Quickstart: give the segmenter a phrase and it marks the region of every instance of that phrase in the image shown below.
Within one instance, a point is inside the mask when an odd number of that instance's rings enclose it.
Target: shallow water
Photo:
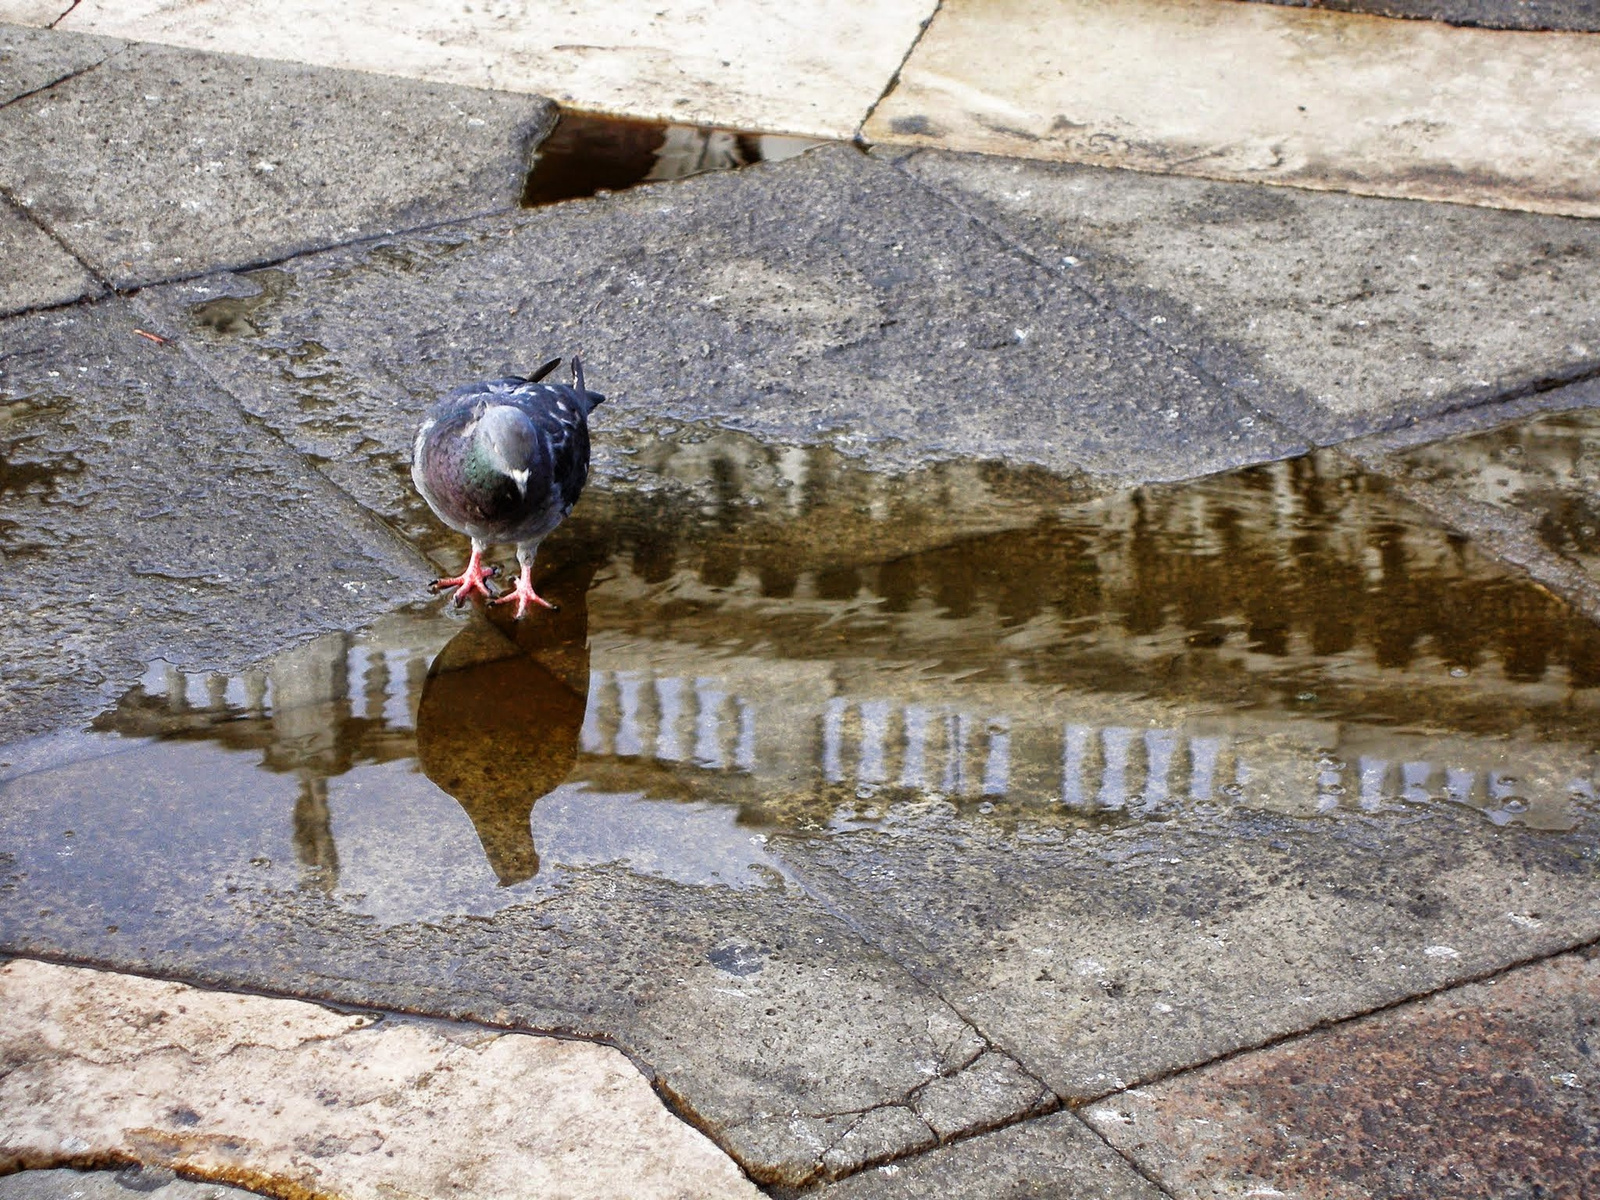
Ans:
[[[1342,821],[1407,823],[1444,808],[1477,810],[1485,832],[1508,824],[1558,832],[1592,819],[1600,738],[1600,630],[1330,456],[1313,456],[1190,483],[1091,497],[1071,481],[991,464],[947,463],[891,478],[826,448],[767,446],[741,435],[691,430],[674,442],[633,447],[629,471],[595,485],[541,554],[542,590],[563,608],[522,621],[420,601],[360,631],[327,635],[234,676],[196,676],[159,662],[88,730],[0,749],[0,820],[18,878],[36,895],[71,895],[124,922],[156,870],[169,899],[308,890],[383,924],[498,912],[601,863],[690,886],[762,887],[788,875],[770,839],[895,828],[928,817],[1006,828],[1021,836],[1270,812],[1336,831]],[[402,522],[448,562],[464,548],[417,509]]]

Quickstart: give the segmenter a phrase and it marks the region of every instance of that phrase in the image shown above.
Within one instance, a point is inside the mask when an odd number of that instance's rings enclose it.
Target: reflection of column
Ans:
[[[843,723],[848,702],[842,697],[834,697],[827,702],[823,717],[822,765],[824,780],[829,783],[839,783],[843,781],[842,753]]]
[[[679,724],[683,717],[683,701],[684,681],[679,677],[656,678],[655,685],[658,714],[658,724],[655,757],[659,760],[672,762],[681,761],[684,756]]]
[[[860,716],[862,731],[857,776],[862,784],[881,784],[887,780],[886,757],[886,745],[891,705],[887,700],[873,700],[860,703]]]
[[[1470,769],[1446,767],[1445,797],[1453,802],[1465,804],[1470,803],[1476,780],[1476,772]]]
[[[1169,775],[1178,744],[1177,734],[1173,730],[1147,730],[1144,738],[1147,768],[1144,796],[1144,808],[1155,808],[1165,804],[1169,798]]]
[[[1108,727],[1102,731],[1103,765],[1102,782],[1098,798],[1100,807],[1109,810],[1119,810],[1125,807],[1127,798],[1127,772],[1133,735],[1132,730],[1126,727]]]
[[[757,764],[756,749],[756,712],[754,706],[742,696],[735,700],[737,713],[738,733],[734,753],[734,765],[739,771],[751,772],[755,770]]]
[[[966,761],[970,721],[965,714],[954,713],[948,715],[944,721],[946,737],[946,760],[942,784],[946,795],[965,795],[967,788]]]
[[[997,717],[987,721],[988,747],[981,790],[984,795],[1005,795],[1009,789],[1011,740],[1009,718]]]
[[[725,766],[721,735],[721,709],[727,697],[726,692],[716,687],[717,679],[701,677],[696,680],[695,744],[694,757],[696,764],[704,768],[719,769]]]
[[[1390,764],[1386,760],[1363,756],[1358,760],[1359,782],[1359,799],[1361,808],[1369,812],[1381,807],[1384,796],[1386,778]]]
[[[339,864],[336,846],[331,827],[331,817],[328,805],[326,776],[309,769],[302,769],[299,773],[300,787],[292,818],[292,838],[298,860],[306,869],[302,874],[301,886],[314,888],[331,893],[337,887]]]
[[[584,718],[580,733],[580,747],[583,753],[597,755],[605,753],[606,739],[603,730],[601,710],[609,695],[609,673],[604,671],[591,671]]]
[[[1214,794],[1216,773],[1223,746],[1223,738],[1214,737],[1190,737],[1189,742],[1191,766],[1190,785],[1190,799],[1203,802],[1212,800]]]
[[[635,757],[642,754],[644,746],[640,720],[641,701],[644,681],[642,673],[635,671],[618,671],[615,677],[618,690],[620,714],[614,749],[615,754],[622,757]]]
[[[1090,741],[1093,732],[1090,727],[1081,725],[1068,725],[1064,732],[1062,802],[1070,806],[1081,808],[1086,806],[1087,800],[1084,784],[1084,773]]]
[[[903,711],[904,737],[904,746],[901,781],[903,787],[921,790],[926,787],[926,755],[930,713],[926,707],[919,705],[909,705]]]

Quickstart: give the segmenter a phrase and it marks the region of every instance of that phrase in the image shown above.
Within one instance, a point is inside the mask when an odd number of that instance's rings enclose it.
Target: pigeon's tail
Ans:
[[[578,356],[574,356],[571,361],[574,384],[574,388],[580,401],[584,406],[584,410],[586,417],[596,407],[605,400],[605,395],[587,390],[584,383],[584,378],[581,360]]]

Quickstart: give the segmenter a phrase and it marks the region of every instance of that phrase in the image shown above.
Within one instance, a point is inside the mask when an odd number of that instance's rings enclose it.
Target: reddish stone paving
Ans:
[[[1563,956],[1430,998],[1110,1098],[1084,1112],[1091,1124],[1178,1197],[1263,1196],[1365,1200],[1374,1197],[1539,1197],[1544,1200],[1600,1196],[1600,960],[1592,951]]]

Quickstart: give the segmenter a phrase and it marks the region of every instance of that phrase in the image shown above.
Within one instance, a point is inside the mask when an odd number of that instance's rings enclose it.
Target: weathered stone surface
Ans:
[[[755,1197],[760,1194],[706,1138],[670,1115],[639,1072],[617,1050],[592,1044],[342,1014],[301,1002],[219,993],[147,979],[15,959],[0,969],[0,991],[9,1015],[0,1038],[0,1168],[119,1157],[279,1194],[504,1197],[530,1194],[567,1197]]]
[[[247,1200],[256,1194],[220,1184],[196,1182],[176,1177],[169,1169],[128,1167],[117,1170],[80,1171],[69,1169],[26,1170],[0,1178],[0,1200],[133,1200],[137,1194],[153,1200]]]
[[[1400,18],[1436,20],[1462,25],[1514,30],[1554,30],[1600,32],[1600,14],[1590,0],[1260,0],[1271,3]]]
[[[0,647],[7,665],[0,691],[0,743],[76,722],[120,695],[155,656],[201,669],[244,664],[277,647],[372,617],[415,589],[427,570],[407,549],[277,441],[250,425],[231,400],[174,345],[158,345],[135,333],[142,321],[126,302],[116,301],[15,318],[0,325],[0,492],[6,497],[0,529]]]
[[[1328,441],[1481,405],[1494,398],[1600,369],[1600,223],[1568,218],[1255,186],[1073,166],[921,151],[901,158],[900,167],[1028,249],[1070,284],[1085,286],[1306,436]]]
[[[0,110],[0,183],[99,273],[121,287],[256,262],[352,239],[515,207],[532,149],[554,121],[554,106],[543,99],[137,44],[84,73]]]
[[[1311,822],[1240,811],[1225,819],[1190,819],[1074,833],[934,813],[897,819],[891,833],[858,832],[774,844],[777,852],[938,989],[994,1041],[1067,1100],[1094,1097],[1160,1074],[1600,936],[1600,878],[1592,829],[1563,835],[1494,827],[1479,817],[1439,811],[1405,823],[1405,854],[1396,857],[1384,819]]]
[[[330,474],[365,504],[393,516],[408,502],[403,471],[419,412],[446,387],[582,347],[593,385],[612,397],[596,417],[602,446],[611,430],[659,428],[663,419],[708,421],[791,442],[831,442],[870,451],[880,465],[923,461],[930,455],[1021,461],[1123,479],[1185,476],[1288,453],[1297,444],[1173,352],[892,169],[844,147],[797,159],[295,260],[256,274],[194,281],[145,294],[163,331],[184,341],[230,381],[249,409],[305,451],[327,461]]]
[[[1070,1113],[1058,1113],[943,1147],[915,1158],[870,1169],[807,1195],[834,1200],[914,1200],[935,1195],[945,1200],[1032,1200],[1047,1197],[1102,1200],[1158,1200],[1162,1193],[1143,1178]]]
[[[29,309],[67,303],[86,296],[102,294],[105,290],[78,261],[6,199],[0,195],[0,317]]]
[[[46,26],[59,19],[73,6],[72,0],[0,0],[0,20],[28,26]]]
[[[1359,1200],[1376,1195],[1456,1198],[1526,1196],[1579,1200],[1600,1188],[1600,1073],[1593,1045],[1600,1018],[1600,968],[1592,952],[1551,960],[1157,1084],[1110,1098],[1085,1110],[1086,1120],[1177,1197],[1314,1194],[1336,1200]]]
[[[307,0],[284,4],[157,0],[102,3],[82,0],[62,23],[63,28],[465,85],[544,94],[579,109],[744,129],[849,138],[883,92],[935,6],[934,0],[898,0],[870,5],[831,0],[794,4],[776,0],[676,0],[647,4],[616,0],[573,5],[534,0],[505,5],[440,6],[423,0],[366,0],[334,6]]]
[[[930,1081],[915,1097],[915,1110],[937,1136],[944,1139],[974,1127],[1003,1124],[1019,1115],[1051,1106],[1055,1099],[1038,1080],[1029,1075],[1005,1054],[990,1049],[966,1067],[959,1075]]]
[[[124,42],[114,39],[33,29],[20,25],[0,25],[0,108],[21,97],[43,90],[63,79],[91,69],[122,48]],[[0,8],[0,16],[9,16],[6,8]]]
[[[1137,0],[1108,7],[1093,0],[1017,0],[1007,5],[957,0],[944,4],[864,129],[868,139],[1200,176],[1590,216],[1600,215],[1600,186],[1590,166],[1600,155],[1595,119],[1600,87],[1600,42],[1583,34],[1517,34],[1258,4],[1217,3],[1213,0]]]

